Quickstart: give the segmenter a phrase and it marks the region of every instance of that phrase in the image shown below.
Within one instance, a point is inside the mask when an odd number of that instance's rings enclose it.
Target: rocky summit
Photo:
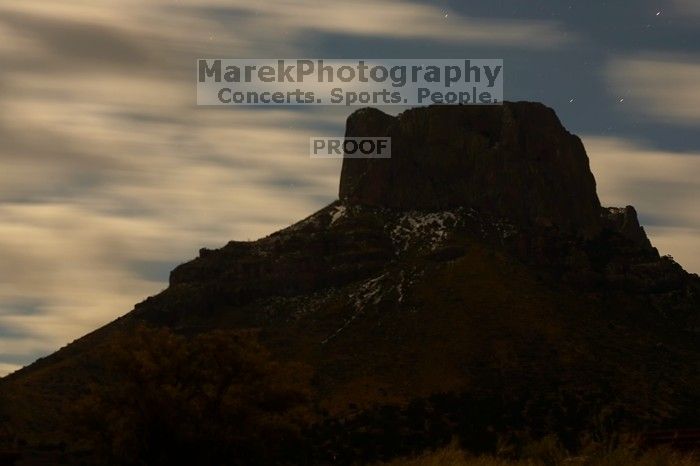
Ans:
[[[343,164],[339,194],[341,200],[349,204],[405,209],[437,210],[458,207],[469,207],[506,218],[519,225],[551,225],[588,234],[599,231],[601,211],[594,180],[584,148],[580,139],[566,131],[553,111],[543,105],[521,102],[492,106],[440,106],[413,109],[393,117],[371,108],[359,110],[348,118],[346,136],[392,137],[392,159],[346,159]]]
[[[700,279],[652,247],[633,207],[601,208],[582,142],[564,129],[552,110],[540,104],[519,102],[487,107],[438,106],[409,110],[395,117],[370,108],[357,111],[348,117],[346,135],[392,137],[392,159],[344,159],[338,200],[300,222],[256,241],[233,241],[217,250],[201,249],[197,258],[174,269],[167,289],[143,302],[121,318],[0,381],[0,420],[36,450],[48,445],[84,445],[64,423],[74,403],[94,393],[113,393],[115,387],[160,383],[154,376],[130,385],[127,373],[113,371],[109,354],[133,347],[136,362],[153,353],[147,368],[167,366],[170,351],[146,348],[126,337],[142,325],[192,339],[224,330],[253,333],[277,364],[302,364],[312,372],[308,423],[302,430],[298,450],[284,454],[304,464],[348,464],[382,460],[447,443],[456,436],[469,448],[494,450],[504,439],[555,435],[568,445],[617,432],[634,432],[663,428],[694,427],[700,415],[699,347]],[[139,400],[149,391],[142,387],[121,399],[135,410],[112,409],[109,426],[125,412],[138,413],[187,385],[178,369],[163,380],[179,379],[148,402]],[[219,355],[197,359],[196,368],[219,363]],[[164,346],[180,348],[177,338],[167,336]],[[188,371],[207,380],[219,372]],[[260,380],[266,372],[259,369],[245,384]],[[187,406],[194,395],[188,392],[178,403]],[[186,427],[187,436],[202,429]],[[193,413],[202,405],[192,402]]]

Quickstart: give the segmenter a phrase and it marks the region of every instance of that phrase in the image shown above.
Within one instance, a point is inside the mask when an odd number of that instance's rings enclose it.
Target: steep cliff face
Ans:
[[[506,218],[519,225],[555,225],[562,229],[590,235],[600,230],[601,208],[585,151],[579,138],[567,132],[552,110],[540,104],[521,102],[494,106],[436,106],[409,110],[394,118],[374,109],[361,109],[348,118],[346,136],[390,136],[392,140],[392,159],[346,159],[343,164],[339,194],[341,201],[353,204],[405,209],[437,210],[458,207],[468,207]]]

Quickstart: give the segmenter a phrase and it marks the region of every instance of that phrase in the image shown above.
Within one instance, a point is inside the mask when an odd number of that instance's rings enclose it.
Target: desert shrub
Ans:
[[[114,338],[105,363],[114,375],[109,382],[93,385],[89,395],[82,399],[74,411],[75,431],[80,442],[98,456],[100,462],[124,465],[195,464],[274,464],[298,459],[304,449],[300,447],[303,429],[310,419],[309,400],[309,369],[298,365],[275,362],[251,334],[220,331],[188,337],[176,334],[168,330],[139,327]]]
[[[608,452],[603,450],[583,452],[576,456],[564,455],[552,438],[544,438],[527,448],[529,456],[521,459],[510,459],[487,455],[474,456],[464,452],[456,441],[440,449],[427,451],[417,456],[396,459],[387,463],[377,463],[376,466],[440,466],[444,465],[457,466],[544,466],[552,464],[558,466],[700,466],[700,460],[696,455],[663,449],[642,452],[633,448],[618,448]]]

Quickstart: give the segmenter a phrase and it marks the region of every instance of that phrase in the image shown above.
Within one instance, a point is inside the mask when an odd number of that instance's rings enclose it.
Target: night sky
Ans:
[[[0,374],[9,372],[55,350],[83,334],[129,311],[136,302],[165,288],[170,268],[194,256],[200,247],[219,247],[231,240],[255,239],[307,216],[336,198],[340,162],[308,158],[308,137],[342,135],[345,118],[355,107],[202,108],[195,106],[195,62],[197,58],[503,58],[506,100],[540,101],[554,108],[567,129],[584,139],[603,205],[635,205],[654,245],[693,272],[700,272],[700,105],[700,1],[446,1],[311,1],[136,0],[110,1],[0,0],[0,357]],[[383,110],[395,114],[400,107],[388,107]]]

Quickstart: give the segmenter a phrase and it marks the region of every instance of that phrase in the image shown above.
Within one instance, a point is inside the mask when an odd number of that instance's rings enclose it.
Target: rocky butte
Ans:
[[[461,206],[471,207],[494,215],[508,218],[519,225],[556,225],[566,230],[593,234],[601,229],[601,208],[585,151],[580,139],[565,130],[552,110],[542,105],[521,102],[496,106],[448,106],[421,108],[408,111],[395,118],[370,108],[357,111],[348,118],[346,136],[388,136],[392,138],[394,159],[387,163],[380,159],[346,159],[343,164],[339,198],[349,204],[379,206],[397,209],[443,210]]]
[[[68,408],[106,370],[104,354],[121,333],[143,324],[191,336],[220,329],[253,330],[276,359],[304,363],[313,369],[313,398],[318,417],[309,432],[311,456],[319,461],[367,462],[446,442],[455,434],[474,448],[494,448],[502,432],[524,432],[533,437],[553,433],[570,442],[611,428],[636,432],[665,427],[689,427],[700,418],[699,344],[700,280],[651,246],[633,207],[602,208],[581,140],[565,130],[553,110],[536,103],[518,102],[495,106],[437,106],[408,110],[395,117],[370,108],[355,111],[347,120],[347,136],[391,136],[392,159],[344,159],[338,200],[298,223],[253,242],[233,241],[218,250],[202,249],[197,258],[177,267],[171,274],[169,288],[139,304],[123,317],[0,381],[0,399],[8,400],[5,417],[17,432],[36,439],[67,436],[60,420]]]

